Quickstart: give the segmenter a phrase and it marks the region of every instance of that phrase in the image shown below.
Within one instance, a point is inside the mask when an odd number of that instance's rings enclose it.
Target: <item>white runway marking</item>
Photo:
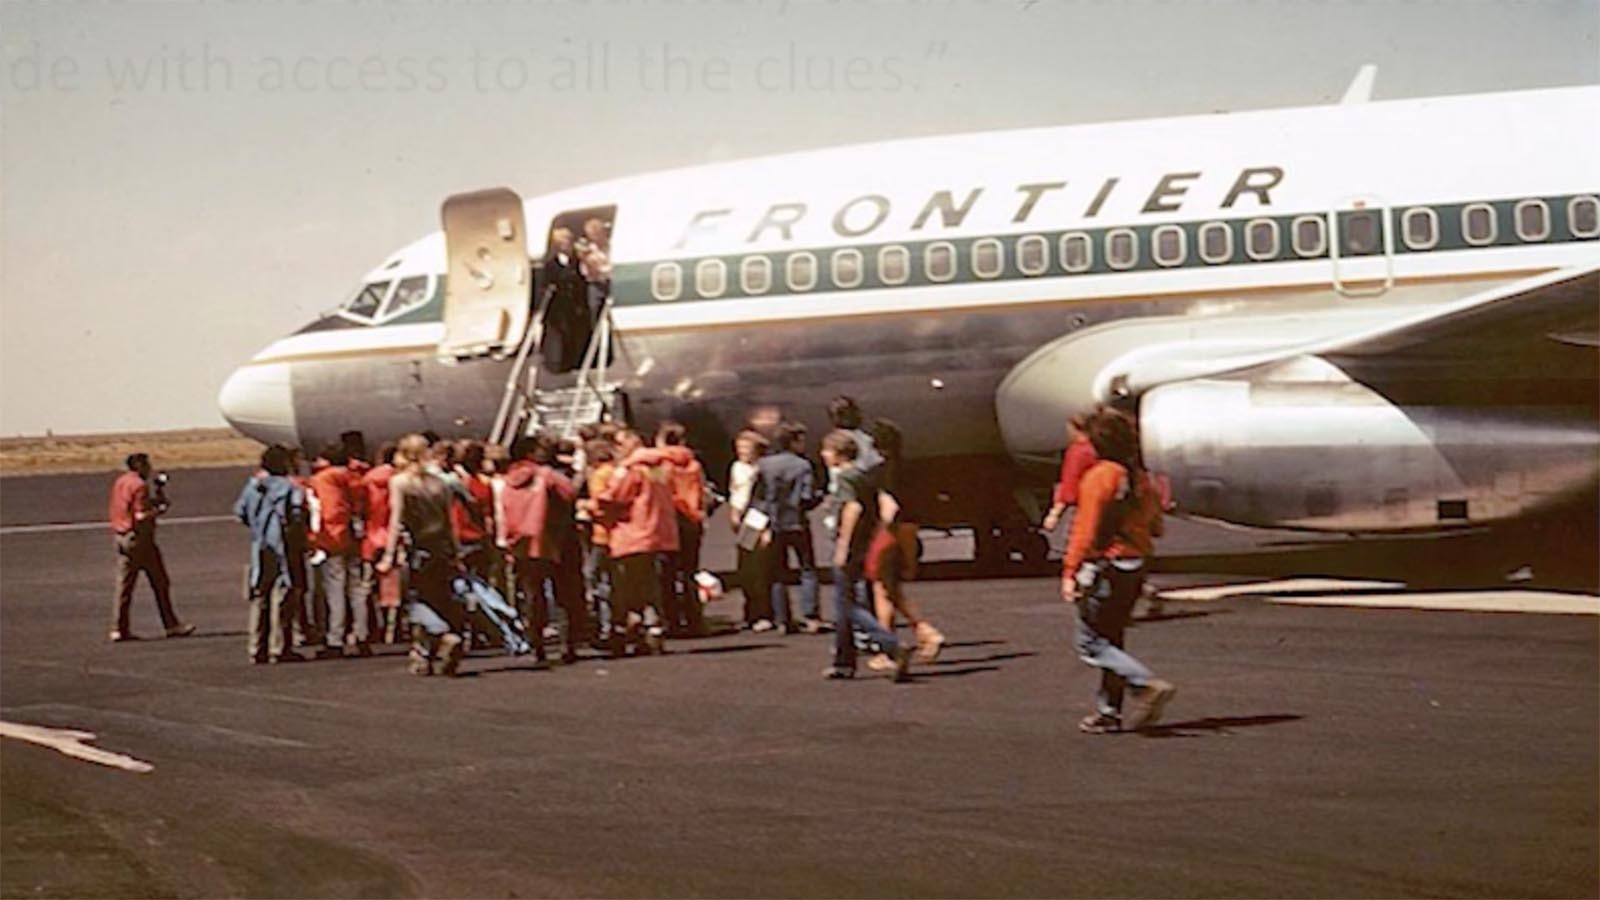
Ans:
[[[1428,610],[1551,614],[1564,615],[1600,615],[1600,596],[1531,591],[1473,591],[1463,592],[1296,596],[1270,597],[1271,602],[1289,605],[1357,606],[1375,608],[1402,608]]]
[[[93,522],[54,523],[0,527],[0,535],[50,533],[101,530],[110,531],[109,524],[103,520]],[[212,524],[222,522],[236,521],[233,515],[212,515],[210,516],[198,516],[167,518],[160,519],[161,527],[197,524]]]
[[[1357,590],[1363,591],[1380,590],[1400,590],[1405,586],[1400,582],[1302,578],[1261,582],[1253,582],[1180,588],[1159,592],[1163,599],[1181,601],[1211,601],[1240,596],[1294,592]]]
[[[0,721],[0,737],[8,737],[48,747],[68,756],[102,765],[142,774],[153,771],[153,765],[129,756],[90,746],[84,742],[96,740],[96,735],[90,732],[51,728]]]
[[[1524,590],[1407,592],[1402,583],[1392,582],[1304,578],[1274,581],[1182,588],[1160,592],[1163,599],[1178,601],[1212,601],[1236,597],[1258,596],[1272,603],[1290,605],[1356,607],[1447,611],[1497,612],[1580,615],[1600,615],[1600,596]]]

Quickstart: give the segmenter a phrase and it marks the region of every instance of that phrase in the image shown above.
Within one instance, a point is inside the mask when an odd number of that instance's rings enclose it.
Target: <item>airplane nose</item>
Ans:
[[[292,446],[299,442],[289,367],[287,363],[248,364],[232,373],[221,388],[218,401],[223,416],[236,430],[264,443],[281,443]]]

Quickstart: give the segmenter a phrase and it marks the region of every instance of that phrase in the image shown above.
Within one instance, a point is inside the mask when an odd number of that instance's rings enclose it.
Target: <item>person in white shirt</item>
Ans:
[[[753,489],[757,475],[757,462],[765,454],[768,442],[760,433],[753,430],[739,432],[735,440],[735,461],[730,465],[728,505],[731,529],[737,534],[751,503]],[[766,578],[763,568],[764,553],[758,548],[747,548],[741,545],[737,549],[737,564],[736,577],[745,599],[744,622],[752,631],[763,632],[774,628]]]

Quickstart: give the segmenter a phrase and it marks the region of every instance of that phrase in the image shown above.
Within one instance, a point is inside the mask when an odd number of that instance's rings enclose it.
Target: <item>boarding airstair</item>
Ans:
[[[611,382],[608,375],[614,349],[612,303],[609,297],[598,318],[598,322],[579,368],[574,372],[554,376],[542,369],[539,349],[546,331],[543,311],[530,324],[511,367],[490,437],[492,442],[507,446],[518,436],[548,429],[565,438],[572,438],[582,425],[608,421],[627,421],[626,396],[618,385]]]
[[[449,196],[440,209],[446,250],[444,333],[437,352],[445,364],[475,364],[473,360],[512,358],[489,439],[508,447],[516,437],[547,429],[570,439],[583,424],[627,419],[626,396],[608,377],[613,358],[624,347],[614,340],[615,331],[610,296],[600,311],[581,362],[575,370],[556,372],[543,366],[545,338],[554,333],[548,317],[549,299],[536,297],[536,273],[530,260],[523,200],[507,188],[494,188]]]

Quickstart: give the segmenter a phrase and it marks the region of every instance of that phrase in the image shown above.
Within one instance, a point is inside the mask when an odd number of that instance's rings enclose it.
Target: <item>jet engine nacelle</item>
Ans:
[[[1600,477],[1600,429],[1589,410],[1550,406],[1491,410],[1456,406],[1398,406],[1319,357],[1298,357],[1252,375],[1180,382],[1154,388],[1142,397],[1140,419],[1144,459],[1151,472],[1168,477],[1179,513],[1255,526],[1347,531],[1402,531],[1446,528],[1516,517],[1594,492]]]

